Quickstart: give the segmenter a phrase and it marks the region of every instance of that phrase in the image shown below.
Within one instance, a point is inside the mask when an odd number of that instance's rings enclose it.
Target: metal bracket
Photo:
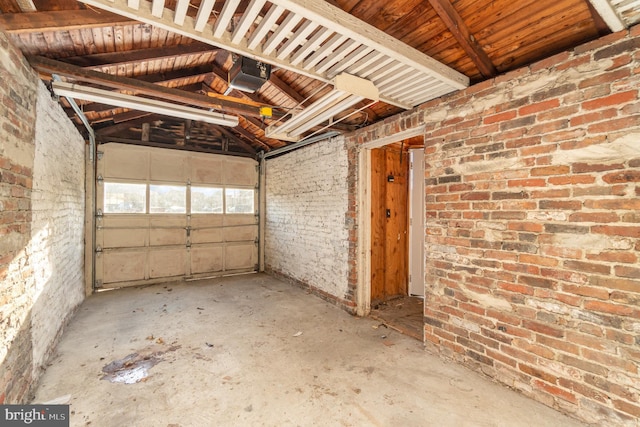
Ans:
[[[103,151],[97,151],[97,158],[98,160],[102,160],[104,153]]]
[[[95,283],[94,288],[100,288],[104,285],[103,284],[102,280],[96,280]]]

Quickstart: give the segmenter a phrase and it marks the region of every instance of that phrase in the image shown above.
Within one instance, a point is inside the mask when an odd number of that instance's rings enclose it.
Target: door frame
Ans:
[[[410,129],[360,145],[358,149],[358,181],[356,199],[356,206],[360,207],[357,217],[358,223],[358,250],[356,255],[357,275],[356,304],[356,313],[360,316],[365,316],[369,314],[371,309],[371,177],[371,150],[377,148],[415,136],[424,136],[425,125]]]

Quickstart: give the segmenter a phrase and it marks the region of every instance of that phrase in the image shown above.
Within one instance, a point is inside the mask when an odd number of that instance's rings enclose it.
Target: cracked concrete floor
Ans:
[[[68,326],[37,389],[34,401],[43,402],[70,394],[71,426],[414,426],[577,426],[582,424],[453,363],[446,363],[425,351],[421,342],[380,326],[372,319],[356,318],[305,291],[262,274],[257,274],[185,283],[175,283],[102,292],[87,299]]]

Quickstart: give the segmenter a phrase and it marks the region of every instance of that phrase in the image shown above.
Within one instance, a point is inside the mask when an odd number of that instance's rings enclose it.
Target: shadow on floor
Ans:
[[[370,317],[401,333],[414,338],[422,342],[423,340],[423,312],[424,302],[422,298],[407,296],[403,296],[372,305]]]

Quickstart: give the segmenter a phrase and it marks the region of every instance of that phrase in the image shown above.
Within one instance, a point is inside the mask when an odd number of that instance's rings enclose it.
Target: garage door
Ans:
[[[97,208],[96,229],[96,287],[111,288],[153,283],[184,278],[195,278],[256,271],[258,260],[258,215],[257,211],[258,165],[254,159],[109,143],[100,146],[97,166],[96,201]]]

